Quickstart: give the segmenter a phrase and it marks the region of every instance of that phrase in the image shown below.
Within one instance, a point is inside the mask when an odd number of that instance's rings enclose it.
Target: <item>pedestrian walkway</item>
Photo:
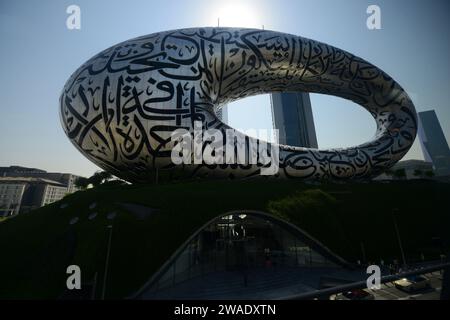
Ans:
[[[148,290],[141,295],[141,299],[276,299],[295,294],[303,293],[318,289],[325,284],[324,279],[334,279],[351,282],[356,281],[361,281],[365,275],[359,271],[350,271],[342,268],[328,267],[279,267],[275,268],[269,268],[253,269],[249,270],[246,282],[243,272],[224,271],[211,273],[204,276],[193,278],[171,287],[157,290]]]

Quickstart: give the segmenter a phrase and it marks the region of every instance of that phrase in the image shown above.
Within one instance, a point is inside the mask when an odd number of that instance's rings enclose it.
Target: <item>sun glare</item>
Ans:
[[[247,5],[239,3],[228,3],[210,11],[210,26],[217,26],[218,22],[220,27],[233,27],[256,28],[261,28],[263,23],[261,20],[256,8],[253,8]]]

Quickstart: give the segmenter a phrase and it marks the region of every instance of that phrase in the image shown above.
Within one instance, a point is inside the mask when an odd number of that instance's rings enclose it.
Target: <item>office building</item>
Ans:
[[[47,172],[47,171],[35,168],[30,168],[18,166],[10,166],[8,167],[0,167],[0,217],[4,217],[11,216],[38,208],[62,199],[67,194],[72,193],[78,190],[75,184],[76,180],[79,176],[68,173]]]
[[[428,179],[433,177],[434,173],[433,166],[431,162],[420,160],[405,160],[397,163],[390,169],[388,173],[383,173],[372,180],[400,180],[423,179]],[[399,170],[404,170],[405,175],[401,178],[394,173]]]
[[[41,178],[19,177],[0,177],[0,217],[6,217],[16,215],[20,213],[24,213],[59,200],[63,198],[68,193],[67,186],[59,182]]]
[[[318,147],[309,93],[294,92],[292,93],[272,93],[271,98],[272,116],[274,129],[279,129],[279,143],[281,144],[299,147],[318,148]]]
[[[430,110],[418,113],[419,125],[419,137],[424,157],[427,162],[431,162],[436,176],[445,176],[450,175],[450,150],[437,116],[434,110]]]
[[[76,180],[79,176],[72,174],[68,173],[48,172],[44,170],[34,168],[30,168],[18,166],[10,166],[8,167],[0,167],[0,177],[28,177],[41,178],[51,180],[65,185],[67,189],[67,193],[73,193],[79,189],[74,185]]]

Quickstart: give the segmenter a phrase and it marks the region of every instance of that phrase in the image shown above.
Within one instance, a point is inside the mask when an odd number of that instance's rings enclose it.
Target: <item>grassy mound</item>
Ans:
[[[407,257],[411,260],[417,259],[422,252],[428,260],[438,257],[439,250],[430,239],[438,236],[448,243],[450,226],[450,185],[424,181],[408,182],[353,184],[327,184],[319,186],[310,186],[297,181],[280,181],[259,179],[243,181],[210,181],[152,185],[106,186],[78,192],[68,196],[61,201],[0,223],[1,262],[0,267],[0,298],[58,298],[65,289],[68,265],[75,264],[81,267],[83,283],[91,282],[97,273],[97,299],[101,291],[108,237],[108,225],[113,225],[110,262],[106,287],[106,298],[123,298],[129,296],[145,282],[195,230],[214,217],[232,210],[244,209],[266,211],[294,223],[346,259],[353,262],[361,258],[361,242],[365,249],[367,259],[375,261],[399,258],[399,252],[392,217],[392,208],[398,209],[397,220]],[[156,210],[144,219],[123,208],[123,203],[140,204]],[[110,212],[117,212],[113,220],[106,219]],[[78,222],[72,225],[68,222],[78,216]],[[95,212],[97,217],[88,219]],[[94,202],[95,208],[89,209]]]

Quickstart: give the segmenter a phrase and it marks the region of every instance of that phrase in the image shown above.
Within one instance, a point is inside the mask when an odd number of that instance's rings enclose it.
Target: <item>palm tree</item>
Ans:
[[[110,173],[106,171],[102,171],[100,174],[103,179],[103,180],[102,184],[103,183],[112,179],[113,179],[113,175]]]
[[[111,173],[104,171],[97,171],[88,179],[91,184],[95,187],[100,185],[112,179],[113,177]]]
[[[90,183],[89,179],[84,177],[78,177],[74,182],[75,186],[80,189],[86,189]]]

